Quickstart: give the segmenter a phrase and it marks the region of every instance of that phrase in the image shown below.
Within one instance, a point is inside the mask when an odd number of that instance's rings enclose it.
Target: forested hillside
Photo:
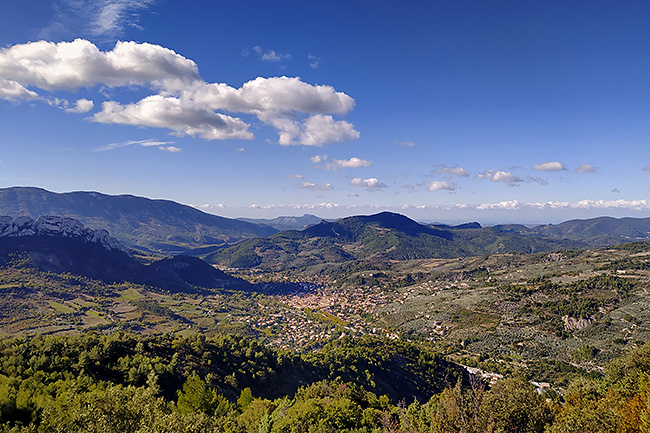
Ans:
[[[168,335],[149,337],[119,333],[109,336],[92,333],[74,337],[41,337],[30,340],[8,339],[0,341],[0,427],[3,431],[22,432],[312,432],[483,432],[487,431],[564,432],[645,432],[650,426],[650,394],[648,380],[650,373],[650,345],[645,345],[610,364],[603,378],[574,380],[563,397],[550,391],[542,396],[520,374],[501,380],[490,388],[476,379],[466,380],[459,369],[410,344],[368,339],[340,341],[317,354],[301,355],[271,350],[254,341],[232,336],[179,338]]]

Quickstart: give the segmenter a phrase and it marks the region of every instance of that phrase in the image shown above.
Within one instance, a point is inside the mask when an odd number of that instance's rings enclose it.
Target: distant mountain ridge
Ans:
[[[271,219],[238,218],[238,220],[259,224],[268,225],[280,231],[285,230],[300,230],[319,223],[325,219],[309,214],[305,214],[299,217],[295,216],[281,216]]]
[[[128,247],[168,254],[175,254],[206,245],[219,245],[227,243],[235,243],[248,238],[268,236],[277,232],[275,228],[217,216],[205,213],[197,209],[168,200],[156,200],[128,195],[115,196],[92,192],[55,193],[39,188],[27,187],[0,188],[0,215],[9,215],[13,217],[27,216],[34,219],[44,215],[57,215],[76,219],[89,228],[106,230]]]
[[[298,217],[286,216],[268,220],[236,220],[208,214],[189,206],[166,200],[156,200],[128,195],[114,196],[93,192],[54,193],[40,188],[26,187],[0,188],[0,215],[36,217],[43,215],[57,215],[76,219],[89,228],[107,230],[126,247],[172,255],[182,253],[205,257],[220,263],[252,264],[264,256],[280,261],[293,257],[316,259],[340,261],[353,258],[382,257],[393,259],[458,256],[504,252],[533,252],[559,248],[575,248],[612,245],[633,241],[650,239],[650,218],[617,218],[603,217],[585,220],[572,220],[554,225],[542,225],[531,228],[516,224],[482,227],[477,221],[454,226],[440,224],[420,224],[402,215],[386,212],[368,216],[353,216],[334,221],[323,220],[313,215]],[[278,231],[284,227],[293,227],[293,230]],[[244,246],[229,247],[244,241]]]
[[[650,240],[650,218],[625,218],[599,217],[597,218],[582,220],[578,219],[566,221],[559,224],[540,225],[528,230],[528,234],[533,235],[539,235],[554,239],[558,239],[562,238],[576,240],[586,243],[591,246],[606,246],[628,242]]]
[[[452,228],[420,224],[403,215],[387,212],[372,215],[347,217],[333,222],[324,221],[301,231],[284,231],[263,239],[250,239],[233,246],[227,247],[205,256],[207,261],[227,266],[242,268],[263,267],[270,268],[305,267],[326,263],[333,263],[355,260],[377,259],[384,260],[399,260],[464,257],[464,256],[514,252],[529,253],[563,249],[578,248],[585,244],[569,240],[547,239],[542,237],[502,231],[497,228],[483,228],[473,223]]]

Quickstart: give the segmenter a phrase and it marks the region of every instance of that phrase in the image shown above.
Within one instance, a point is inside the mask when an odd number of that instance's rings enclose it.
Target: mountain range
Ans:
[[[594,247],[610,246],[627,242],[650,240],[650,218],[627,218],[599,217],[585,220],[571,220],[555,225],[551,224],[538,226],[521,231],[523,234],[543,236],[554,239],[574,239]]]
[[[530,253],[553,250],[578,248],[584,245],[580,242],[562,239],[553,239],[506,231],[492,227],[484,228],[476,223],[453,227],[423,225],[403,215],[387,212],[372,215],[347,217],[333,222],[324,221],[300,231],[295,230],[283,231],[266,238],[249,239],[238,244],[222,248],[204,257],[209,262],[240,268],[248,268],[260,266],[266,268],[302,268],[325,263],[335,263],[353,260],[400,260],[460,257],[498,253]]]
[[[12,217],[27,216],[34,219],[46,215],[55,215],[73,218],[92,229],[104,229],[128,247],[166,254],[177,254],[191,249],[208,245],[219,245],[238,242],[251,237],[264,237],[278,232],[273,227],[208,214],[192,207],[166,200],[156,200],[128,195],[115,196],[92,192],[55,193],[43,189],[31,187],[14,187],[0,189],[0,215],[7,215]]]
[[[263,266],[308,266],[312,264],[353,260],[376,259],[398,260],[426,258],[444,258],[512,252],[524,253],[603,246],[650,239],[650,218],[615,218],[605,217],[529,227],[513,224],[482,227],[477,221],[455,226],[439,224],[421,224],[403,215],[387,212],[366,216],[353,216],[334,221],[327,221],[312,215],[261,220],[236,220],[208,214],[192,207],[165,200],[156,200],[128,195],[111,196],[95,192],[56,193],[33,187],[0,188],[0,215],[33,218],[56,215],[74,219],[92,230],[106,230],[128,248],[170,255],[184,253],[204,258],[211,263],[240,268]]]

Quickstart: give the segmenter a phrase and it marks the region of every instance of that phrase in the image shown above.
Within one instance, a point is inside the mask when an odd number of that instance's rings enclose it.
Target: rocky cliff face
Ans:
[[[85,242],[91,242],[98,243],[109,251],[116,250],[122,251],[128,253],[128,250],[105,230],[94,230],[87,228],[80,222],[72,218],[56,216],[41,216],[35,221],[29,217],[21,217],[13,218],[9,216],[0,216],[0,238],[5,237],[40,236],[45,236],[66,237],[79,239]]]

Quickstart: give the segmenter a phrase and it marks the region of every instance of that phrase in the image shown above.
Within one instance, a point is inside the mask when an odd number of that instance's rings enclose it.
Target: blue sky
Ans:
[[[545,223],[604,215],[650,217],[650,4],[647,0],[614,1],[327,1],[258,1],[224,2],[153,0],[30,0],[29,5],[14,0],[0,4],[0,187],[29,185],[60,192],[81,190],[175,200],[222,216],[263,218],[309,213],[329,218],[391,210],[424,221],[497,223],[502,222]]]

